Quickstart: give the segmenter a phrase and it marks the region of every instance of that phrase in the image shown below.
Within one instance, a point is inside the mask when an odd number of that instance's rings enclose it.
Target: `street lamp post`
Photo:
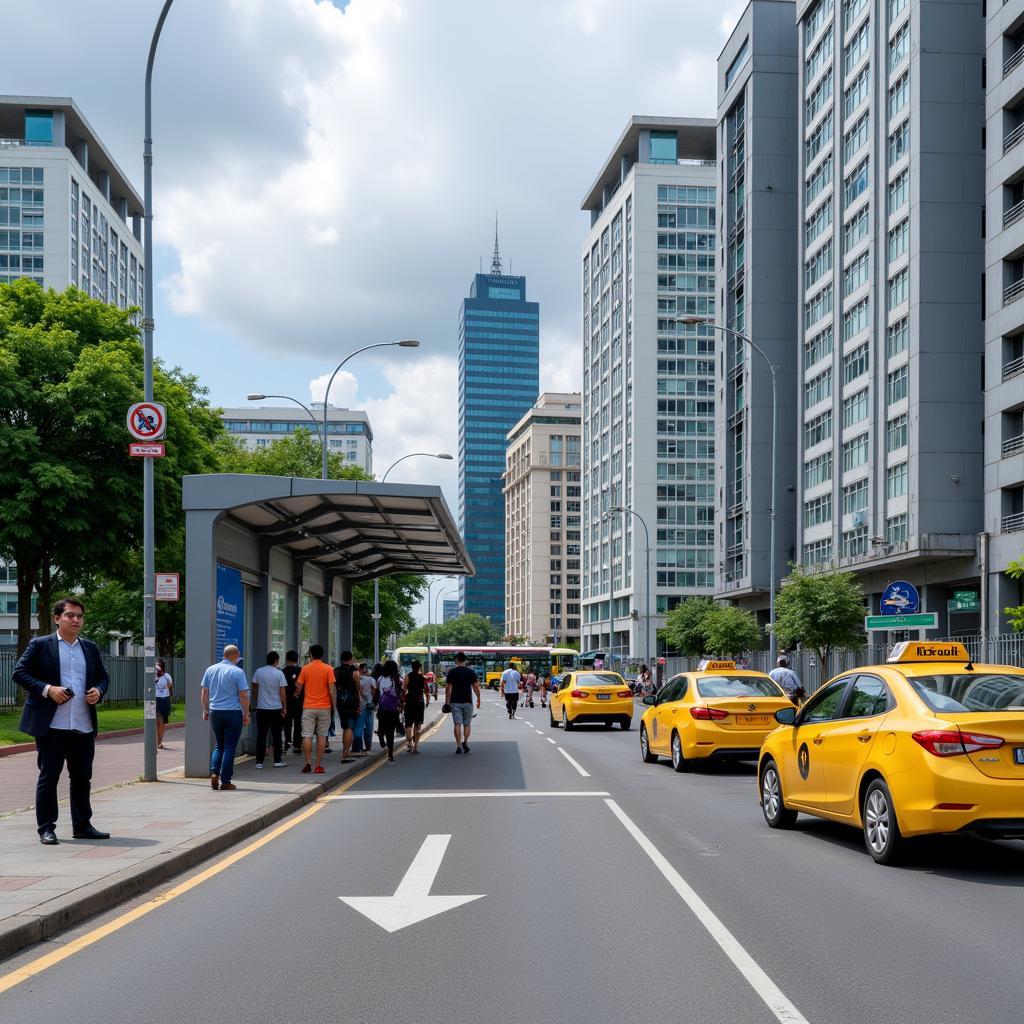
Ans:
[[[432,608],[431,595],[431,590],[435,583],[439,583],[445,580],[449,580],[453,578],[450,574],[428,580],[427,587],[427,632],[428,662],[431,658],[430,649],[432,645],[431,640],[431,628],[432,624],[431,617]],[[429,668],[432,670],[432,660]],[[436,646],[435,642],[432,646]]]
[[[374,348],[395,346],[406,348],[414,348],[419,347],[420,341],[413,339],[405,339],[399,341],[383,342],[366,345],[352,352],[342,360],[335,369],[330,378],[324,394],[323,426],[321,442],[322,452],[322,480],[328,480],[328,454],[327,441],[328,403],[330,390],[338,373],[350,359],[361,353]]]
[[[380,659],[379,642],[380,609],[379,604],[379,577],[374,577],[374,608],[373,612],[374,634],[374,662],[378,664]],[[385,482],[389,474],[398,464],[407,459],[415,457],[431,457],[441,460],[452,461],[453,455],[446,453],[432,453],[414,452],[401,457],[391,464],[383,476],[381,482]],[[428,585],[428,606],[429,604],[429,583]]]
[[[441,591],[436,595],[435,600],[434,614],[433,618],[436,620],[439,614],[438,607],[440,600],[444,597],[452,593],[456,593],[458,591],[458,587],[454,587],[447,590]],[[435,639],[437,639],[437,624],[435,620]]]
[[[283,395],[256,393],[251,393],[247,395],[247,401],[262,401],[268,399],[280,399],[290,401],[301,407],[307,414],[310,418],[313,424],[319,444],[323,449],[324,439],[321,433],[320,425],[315,415],[309,407],[299,400],[291,396]]]
[[[144,781],[157,781],[155,658],[155,584],[154,471],[153,458],[143,458],[143,489],[144,607],[143,611],[144,675]],[[152,75],[159,38],[173,0],[165,0],[152,36],[146,68],[144,91],[144,291],[142,320],[144,353],[144,401],[153,402],[153,337],[155,328],[153,302],[153,251],[152,228],[153,209],[152,182]]]
[[[775,632],[776,551],[776,480],[777,440],[776,434],[777,420],[777,375],[776,368],[763,349],[749,337],[733,329],[701,317],[684,317],[681,322],[688,324],[704,324],[739,339],[760,355],[770,372],[772,388],[771,450],[770,469],[770,510],[769,595],[770,604],[769,613],[769,662],[774,663],[776,659],[777,643]]]
[[[651,575],[649,533],[644,517],[632,509],[624,506],[614,506],[609,509],[609,513],[618,512],[632,515],[639,520],[644,530],[645,538],[645,623],[645,644],[648,669],[652,667],[652,655],[650,631],[651,625],[651,608],[650,604],[651,592]]]

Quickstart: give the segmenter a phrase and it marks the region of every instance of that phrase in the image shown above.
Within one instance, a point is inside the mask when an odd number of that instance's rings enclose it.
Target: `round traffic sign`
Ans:
[[[159,403],[151,402],[140,402],[130,406],[127,416],[127,427],[131,436],[141,441],[151,441],[163,438],[166,428],[166,413],[165,406]]]

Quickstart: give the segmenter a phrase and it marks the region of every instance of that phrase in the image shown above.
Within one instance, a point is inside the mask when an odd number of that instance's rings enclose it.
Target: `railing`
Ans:
[[[1024,59],[1024,46],[1021,46],[1003,62],[1003,77],[1009,75]]]
[[[1004,382],[1024,372],[1024,356],[1005,362],[1002,367],[1002,381]]]
[[[1024,216],[1024,199],[1004,212],[1003,221],[1003,227],[1007,228],[1019,220]]]
[[[1024,450],[1024,433],[1007,439],[1002,442],[1001,452],[1003,457],[1014,455]]]
[[[1016,532],[1024,530],[1024,513],[1015,513],[1001,518],[1001,530],[1005,533]]]
[[[1003,150],[1004,155],[1024,139],[1024,122],[1004,137]]]
[[[29,140],[18,138],[0,138],[0,148],[31,147],[53,147],[53,141],[47,141]]]
[[[1003,305],[1006,306],[1024,296],[1024,278],[1020,278],[1003,290]]]

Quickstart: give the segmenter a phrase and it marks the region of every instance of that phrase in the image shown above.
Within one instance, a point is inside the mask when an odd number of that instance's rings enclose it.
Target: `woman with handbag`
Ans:
[[[430,695],[427,681],[421,670],[423,665],[418,661],[413,661],[410,672],[405,677],[403,691],[403,704],[405,731],[408,754],[418,754],[419,737],[424,722],[425,708],[430,702]]]
[[[382,672],[377,681],[378,729],[378,734],[388,750],[388,762],[394,763],[394,746],[395,732],[398,724],[402,698],[402,684],[398,666],[394,660],[388,660],[382,667]]]

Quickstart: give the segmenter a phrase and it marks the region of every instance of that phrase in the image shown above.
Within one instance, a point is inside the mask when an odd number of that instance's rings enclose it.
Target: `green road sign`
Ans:
[[[980,610],[980,599],[978,593],[974,591],[955,591],[952,600],[948,602],[949,610],[956,612],[972,612]]]
[[[937,613],[917,613],[905,615],[870,615],[865,617],[865,630],[870,631],[914,629],[937,629]]]

